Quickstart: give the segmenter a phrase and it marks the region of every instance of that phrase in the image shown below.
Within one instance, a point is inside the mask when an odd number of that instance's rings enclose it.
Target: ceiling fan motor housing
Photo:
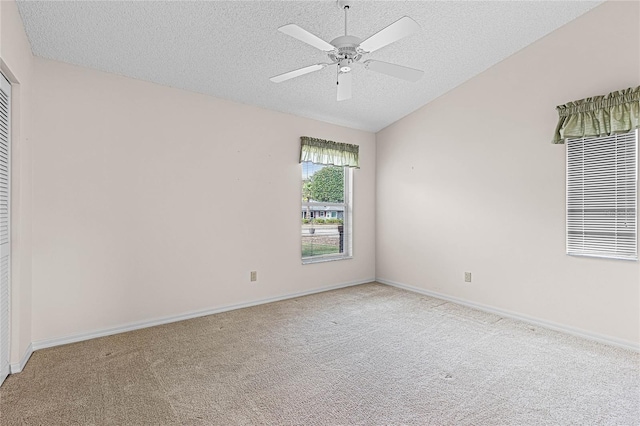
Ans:
[[[345,59],[350,62],[359,61],[362,57],[362,53],[358,48],[361,42],[361,41],[358,37],[345,35],[338,37],[331,41],[330,44],[334,46],[337,50],[327,53],[332,62],[340,62]]]

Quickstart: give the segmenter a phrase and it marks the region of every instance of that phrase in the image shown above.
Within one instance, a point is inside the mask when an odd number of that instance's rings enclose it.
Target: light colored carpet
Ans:
[[[128,425],[348,425],[634,425],[640,423],[640,354],[595,343],[379,284],[368,284],[68,345],[35,352],[23,373],[10,376],[0,390],[0,425],[26,424],[43,425],[71,424]]]

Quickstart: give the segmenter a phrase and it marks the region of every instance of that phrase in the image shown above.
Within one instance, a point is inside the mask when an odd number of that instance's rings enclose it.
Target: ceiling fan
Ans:
[[[414,20],[407,16],[403,17],[364,40],[348,35],[347,28],[347,13],[351,2],[347,0],[337,0],[338,6],[345,11],[345,35],[337,37],[329,43],[313,34],[294,24],[288,24],[277,29],[281,32],[326,52],[331,62],[327,63],[318,63],[269,78],[273,82],[278,83],[322,69],[328,66],[337,65],[337,101],[351,99],[352,64],[363,64],[366,69],[378,72],[413,82],[418,81],[423,75],[423,71],[395,64],[370,59],[360,62],[364,55],[368,54],[397,41],[419,30],[419,26]]]

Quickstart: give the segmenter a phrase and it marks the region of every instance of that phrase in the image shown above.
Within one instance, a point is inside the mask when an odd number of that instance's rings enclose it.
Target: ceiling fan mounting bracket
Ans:
[[[346,8],[347,9],[349,9],[351,7],[352,1],[348,0],[337,0],[337,4],[338,8],[342,10]]]

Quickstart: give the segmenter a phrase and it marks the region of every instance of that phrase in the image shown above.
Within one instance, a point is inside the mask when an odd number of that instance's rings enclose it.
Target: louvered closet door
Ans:
[[[9,373],[9,307],[10,253],[10,133],[10,101],[11,87],[8,81],[0,73],[0,385]]]

